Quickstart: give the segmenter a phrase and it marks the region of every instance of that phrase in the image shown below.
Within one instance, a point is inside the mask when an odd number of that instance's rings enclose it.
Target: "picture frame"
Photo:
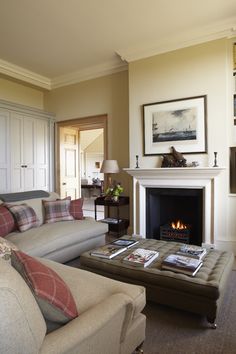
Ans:
[[[144,151],[144,156],[153,155],[161,155],[170,153],[170,147],[174,146],[179,152],[187,154],[192,154],[207,153],[207,98],[206,94],[201,96],[197,96],[146,104],[143,105],[143,129]]]

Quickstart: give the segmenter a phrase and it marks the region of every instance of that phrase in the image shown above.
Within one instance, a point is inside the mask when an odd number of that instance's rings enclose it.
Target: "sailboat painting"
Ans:
[[[201,96],[197,96],[166,101],[144,104],[143,109],[144,131],[144,155],[155,155],[170,154],[170,147],[174,145],[176,149],[182,153],[187,153],[191,154],[198,153],[207,153],[207,98],[206,94]]]
[[[197,112],[196,107],[190,107],[190,108],[174,110],[172,111],[160,111],[152,113],[152,135],[153,143],[160,142],[170,141],[193,140],[197,140]]]

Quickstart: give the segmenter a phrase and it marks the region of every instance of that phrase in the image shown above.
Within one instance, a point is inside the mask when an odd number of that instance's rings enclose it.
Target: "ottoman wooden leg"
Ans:
[[[217,324],[215,322],[216,318],[207,317],[207,321],[209,322],[212,329],[216,329],[217,328]]]
[[[145,342],[142,342],[136,349],[133,354],[143,354],[144,353],[143,348],[142,350],[143,344]]]

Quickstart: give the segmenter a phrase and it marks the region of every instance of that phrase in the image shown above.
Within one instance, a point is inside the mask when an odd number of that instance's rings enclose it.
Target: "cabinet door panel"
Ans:
[[[9,147],[9,114],[10,113],[5,110],[0,110],[0,192],[3,193],[8,192],[10,189],[10,183],[9,179],[10,175],[9,171],[10,171]]]
[[[29,167],[30,166],[32,167],[35,163],[35,119],[28,118],[24,117],[23,136],[23,163]]]
[[[28,167],[24,169],[24,190],[26,191],[33,190],[37,189],[35,180],[35,169],[30,167]]]
[[[23,170],[25,170],[21,167],[23,164],[23,146],[22,142],[23,128],[23,116],[19,114],[15,113],[12,113],[11,116],[10,126],[11,146],[11,190],[14,192],[19,192],[24,191],[23,174]]]
[[[47,121],[43,120],[38,120],[36,123],[36,157],[37,167],[36,171],[37,185],[37,189],[39,189],[48,190],[49,184],[49,168],[48,164],[49,158],[49,147],[48,143],[49,137],[49,126]]]

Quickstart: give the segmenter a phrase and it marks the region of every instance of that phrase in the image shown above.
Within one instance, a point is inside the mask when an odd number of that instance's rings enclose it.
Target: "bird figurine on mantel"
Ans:
[[[187,162],[183,155],[174,148],[174,146],[172,146],[171,149],[172,149],[172,153],[168,155],[163,155],[163,159],[161,167],[187,167]]]
[[[183,153],[178,152],[175,148],[174,146],[171,147],[172,151],[172,154],[174,157],[178,166],[175,167],[187,167],[187,165],[186,160],[182,154]]]

